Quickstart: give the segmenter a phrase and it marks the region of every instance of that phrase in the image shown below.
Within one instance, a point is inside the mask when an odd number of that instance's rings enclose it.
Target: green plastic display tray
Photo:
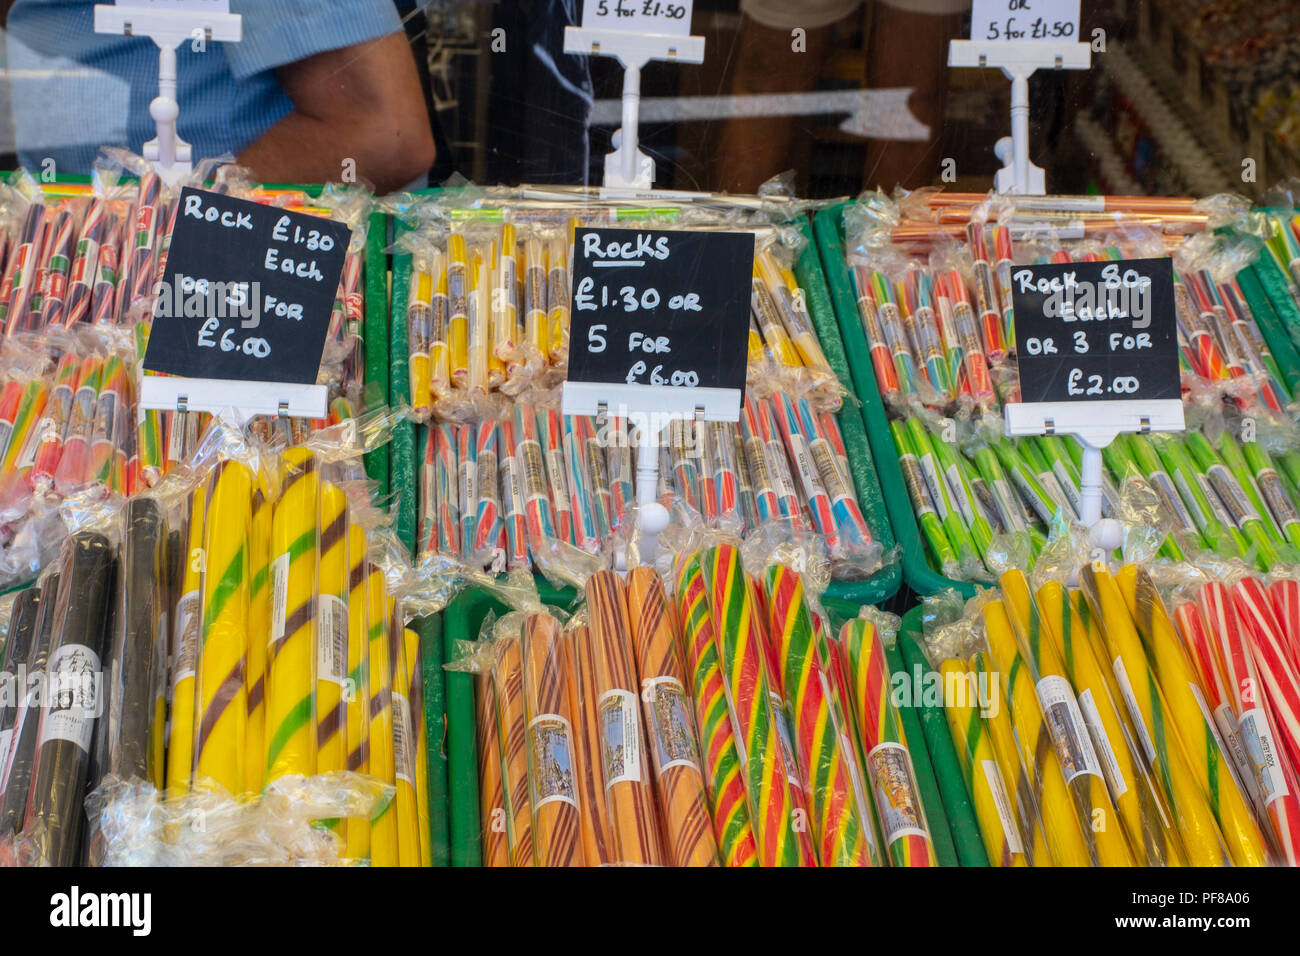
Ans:
[[[814,216],[814,231],[849,367],[855,391],[861,402],[861,411],[894,535],[902,551],[902,574],[908,586],[918,594],[927,595],[946,588],[955,588],[968,598],[975,595],[974,584],[946,578],[931,566],[899,465],[897,453],[889,430],[886,409],[881,399],[860,319],[844,250],[843,213],[845,203],[825,207]]]

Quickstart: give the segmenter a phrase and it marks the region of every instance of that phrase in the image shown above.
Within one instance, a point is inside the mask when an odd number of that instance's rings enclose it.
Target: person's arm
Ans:
[[[356,45],[320,53],[278,68],[276,74],[295,109],[250,145],[237,158],[263,182],[327,182],[340,180],[346,159],[354,160],[356,175],[371,182],[379,195],[406,186],[429,169],[435,157],[435,148],[416,68],[403,33],[398,32]]]

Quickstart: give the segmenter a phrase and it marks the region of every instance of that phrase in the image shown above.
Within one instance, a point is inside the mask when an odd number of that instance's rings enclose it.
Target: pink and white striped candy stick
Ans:
[[[1300,677],[1290,663],[1281,629],[1273,613],[1266,591],[1258,581],[1252,578],[1245,578],[1232,588],[1234,602],[1239,614],[1259,680],[1255,694],[1258,699],[1260,689],[1274,719],[1274,724],[1280,739],[1280,748],[1290,761],[1293,768],[1300,765]]]
[[[1207,692],[1213,696],[1221,687],[1226,706],[1235,712],[1236,740],[1229,743],[1251,772],[1246,780],[1252,799],[1263,805],[1279,853],[1294,867],[1300,852],[1300,794],[1296,790],[1290,766],[1278,747],[1274,723],[1270,716],[1268,702],[1261,700],[1261,689],[1248,638],[1243,630],[1232,593],[1221,584],[1213,583],[1201,588],[1196,617],[1205,625],[1207,650],[1199,649],[1200,637],[1184,630],[1182,617],[1178,621],[1184,641],[1190,641],[1198,666],[1209,655],[1221,676],[1221,683],[1212,685],[1203,678]]]
[[[1290,651],[1290,659],[1294,669],[1300,673],[1300,581],[1283,579],[1274,582],[1267,588],[1275,614],[1281,626]]]

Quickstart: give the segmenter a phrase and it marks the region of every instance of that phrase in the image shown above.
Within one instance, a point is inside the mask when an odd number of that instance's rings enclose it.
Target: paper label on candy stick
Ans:
[[[1210,713],[1202,691],[1194,682],[1189,681],[1188,686],[1201,712],[1207,728],[1210,732],[1214,740],[1223,764],[1227,767],[1234,781],[1239,789],[1248,794],[1252,793],[1252,787],[1244,781],[1232,753],[1226,745],[1219,731],[1218,725]]]
[[[1264,711],[1258,707],[1243,712],[1238,722],[1238,737],[1249,761],[1263,801],[1266,805],[1290,793],[1279,760],[1279,752],[1270,724]]]
[[[1026,531],[1027,527],[1021,504],[1017,498],[1013,498],[1013,492],[1006,479],[994,479],[993,488],[995,498],[1002,516],[1004,525],[1013,533]]]
[[[414,743],[412,731],[412,718],[407,698],[395,690],[392,693],[392,732],[396,779],[403,780],[415,787],[414,752]]]
[[[926,454],[919,458],[920,465],[934,505],[941,519],[946,520],[949,512],[947,506],[948,498],[943,489],[943,480],[940,476],[932,454]]]
[[[1255,804],[1262,804],[1263,800],[1260,786],[1261,782],[1256,769],[1246,751],[1236,722],[1236,718],[1229,704],[1223,703],[1214,711],[1213,716],[1221,741],[1226,745],[1236,771],[1235,776]]]
[[[661,776],[668,770],[675,767],[688,767],[700,771],[698,752],[694,737],[693,724],[688,712],[688,698],[682,683],[671,676],[659,676],[642,681],[641,695],[648,718],[653,757],[657,775]]]
[[[1260,471],[1256,476],[1257,485],[1260,493],[1278,526],[1283,529],[1294,523],[1300,523],[1300,514],[1283,489],[1281,481],[1275,470],[1270,467]]]
[[[1078,697],[1078,703],[1097,753],[1100,758],[1101,767],[1113,800],[1117,800],[1127,792],[1128,788],[1113,747],[1109,739],[1103,724],[1091,690],[1084,690]]]
[[[1036,689],[1046,726],[1051,737],[1067,784],[1082,774],[1092,774],[1104,780],[1099,762],[1090,739],[1077,701],[1068,683],[1062,676],[1050,675],[1039,680]]]
[[[606,790],[618,783],[627,782],[639,782],[643,779],[641,763],[641,736],[638,703],[635,694],[627,690],[615,689],[606,692],[599,697],[597,705],[601,730],[602,763]]]
[[[1208,518],[1192,491],[1190,484],[1182,472],[1175,472],[1172,476],[1172,480],[1179,490],[1179,497],[1198,530],[1206,524]]]
[[[195,676],[200,640],[200,591],[191,591],[183,595],[177,606],[177,644],[176,657],[173,663],[173,685],[181,681]]]
[[[568,487],[565,477],[565,467],[562,449],[557,448],[549,451],[546,456],[546,461],[548,476],[554,495],[554,505],[557,511],[570,511]]]
[[[917,457],[913,454],[908,453],[900,456],[900,466],[918,517],[928,514],[933,515],[937,514],[936,507],[928,488]],[[946,518],[946,509],[941,516]]]
[[[478,499],[477,486],[477,469],[475,460],[459,462],[459,500],[461,513],[463,517],[474,515],[477,510]]]
[[[317,624],[317,669],[316,680],[321,681],[332,681],[344,687],[347,683],[347,662],[348,610],[346,602],[337,596],[323,594],[318,597]]]
[[[920,799],[909,755],[906,748],[897,742],[886,741],[879,744],[868,753],[867,762],[871,772],[876,796],[876,803],[887,846],[906,836],[930,838],[925,828]]]
[[[269,643],[273,645],[285,637],[287,609],[287,580],[290,562],[290,554],[286,552],[276,558],[270,565],[271,590],[271,608],[272,616]]]
[[[965,524],[969,527],[976,519],[973,503],[965,493],[965,489],[957,464],[952,464],[946,470],[946,478],[951,497]]]
[[[1225,504],[1220,498],[1214,486],[1210,481],[1207,475],[1198,472],[1194,476],[1217,520],[1227,528],[1234,528],[1238,525],[1226,509]]]
[[[525,486],[528,491],[528,499],[529,503],[547,499],[547,481],[544,462],[539,442],[535,440],[525,440],[519,443],[519,457],[523,464],[525,482]]]
[[[1074,480],[1063,461],[1058,460],[1051,463],[1052,472],[1054,477],[1070,503],[1076,514],[1081,510],[1081,498],[1079,490],[1075,486]]]
[[[850,499],[852,495],[842,479],[828,440],[817,438],[811,444],[811,453],[821,477],[823,485],[832,501],[836,503]]]
[[[981,766],[995,806],[1009,851],[1014,854],[1024,854],[1023,843],[1012,813],[1010,801],[1001,772],[995,760],[981,760]]]
[[[787,782],[792,787],[802,792],[802,785],[798,776],[798,765],[794,753],[791,731],[784,700],[777,694],[769,691],[769,698],[771,703],[773,720],[775,724],[782,755],[786,771]]]
[[[527,725],[531,760],[530,765],[531,803],[534,812],[550,803],[562,802],[578,808],[573,760],[573,734],[570,722],[558,714],[539,714]]]
[[[1194,535],[1198,533],[1191,514],[1182,499],[1169,475],[1165,472],[1158,470],[1150,473],[1146,477],[1151,481],[1167,510],[1176,521],[1183,532]]]
[[[1249,500],[1244,491],[1226,466],[1219,464],[1209,466],[1207,479],[1212,484],[1224,506],[1232,517],[1233,522],[1239,529],[1250,520],[1260,521],[1260,517]]]
[[[1058,507],[1065,510],[1068,514],[1078,514],[1074,510],[1071,500],[1057,480],[1055,475],[1049,471],[1040,473],[1038,477],[1041,486]]]
[[[71,741],[88,755],[96,719],[102,711],[100,658],[91,648],[80,644],[62,645],[54,654],[47,672],[49,684],[45,715],[41,725],[40,745],[55,740]]]
[[[1116,657],[1113,662],[1113,668],[1121,693],[1124,698],[1132,723],[1136,729],[1149,763],[1154,763],[1156,758],[1155,748],[1132,688],[1122,658]]]

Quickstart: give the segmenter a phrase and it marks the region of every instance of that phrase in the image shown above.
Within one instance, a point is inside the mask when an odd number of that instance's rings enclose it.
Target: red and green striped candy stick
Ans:
[[[833,710],[832,687],[818,648],[818,637],[813,615],[807,604],[800,576],[787,567],[776,565],[766,568],[764,582],[770,633],[777,648],[783,689],[792,711],[795,744],[819,859],[823,866],[873,866],[870,810],[859,804],[851,773],[857,755],[847,744]]]
[[[45,417],[39,427],[40,435],[32,463],[32,481],[48,485],[52,480],[63,450],[63,440],[71,409],[73,395],[77,387],[82,361],[72,352],[67,352],[62,357],[56,370],[50,400],[47,404]]]
[[[719,665],[718,652],[702,568],[697,555],[678,563],[676,574],[676,603],[691,686],[707,795],[721,859],[725,867],[758,866],[758,851],[751,824],[741,760],[734,734],[726,689]]]
[[[121,357],[116,354],[110,354],[104,365],[91,436],[90,453],[86,472],[88,479],[106,487],[112,487],[117,430],[117,418],[124,411],[123,406],[126,377]]]
[[[839,638],[850,683],[856,722],[874,791],[878,813],[890,862],[896,866],[938,866],[917,786],[915,773],[897,708],[890,695],[890,672],[886,661],[884,639],[874,621],[857,617],[843,626]]]
[[[788,774],[770,694],[763,651],[764,638],[737,549],[731,545],[719,545],[705,550],[701,561],[724,681],[738,744],[743,751],[741,759],[761,865],[770,866],[795,866],[816,864],[805,828],[796,828],[795,803],[787,780]]]

